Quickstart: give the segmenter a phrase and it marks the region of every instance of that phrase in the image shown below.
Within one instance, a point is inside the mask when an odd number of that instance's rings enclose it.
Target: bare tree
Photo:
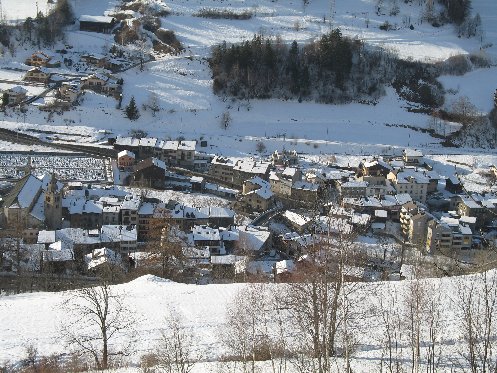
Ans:
[[[497,371],[497,353],[494,341],[494,337],[497,330],[495,321],[493,317],[497,309],[497,278],[494,273],[484,271],[469,278],[460,278],[458,285],[458,294],[456,306],[459,310],[460,314],[461,325],[464,342],[464,348],[461,352],[461,355],[469,366],[472,373],[480,373],[493,372]]]
[[[313,371],[321,373],[331,372],[334,356],[343,355],[346,366],[346,373],[350,371],[350,359],[355,347],[355,342],[352,332],[352,323],[360,317],[358,308],[354,308],[349,299],[353,293],[356,301],[360,303],[361,292],[362,286],[349,271],[360,257],[353,253],[352,236],[344,225],[334,237],[321,237],[306,253],[307,260],[302,264],[295,277],[295,281],[289,284],[286,296],[286,304],[296,321],[299,332],[299,340],[304,343],[303,351],[312,351]]]
[[[128,346],[121,346],[119,349],[112,345],[112,341],[119,335],[132,333],[134,321],[133,314],[124,303],[125,295],[116,291],[105,282],[98,286],[83,288],[71,292],[63,304],[67,317],[61,326],[62,335],[66,339],[70,346],[74,347],[82,355],[90,356],[94,361],[97,369],[102,370],[109,368],[110,359],[115,356],[126,356]]]
[[[232,119],[231,115],[229,111],[224,111],[221,116],[220,120],[220,124],[221,128],[226,130],[230,127],[232,123]]]
[[[285,327],[287,314],[280,308],[281,304],[278,294],[272,291],[270,285],[261,283],[253,283],[248,285],[240,290],[229,305],[226,314],[226,323],[221,332],[221,339],[231,354],[230,358],[238,360],[242,363],[243,372],[254,372],[256,368],[256,362],[263,360],[270,361],[272,373],[278,373],[287,372],[288,348],[287,344],[289,336]]]
[[[158,357],[159,366],[161,372],[172,373],[188,373],[192,371],[196,362],[200,360],[199,352],[194,349],[194,336],[193,331],[184,326],[182,319],[182,315],[175,309],[171,307],[166,318],[167,326],[162,334],[162,343]]]

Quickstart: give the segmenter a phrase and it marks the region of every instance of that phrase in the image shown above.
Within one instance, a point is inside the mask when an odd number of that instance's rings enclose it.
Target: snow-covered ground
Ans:
[[[140,355],[156,350],[161,337],[161,332],[167,327],[166,316],[171,304],[181,314],[184,326],[194,333],[194,348],[201,352],[207,361],[217,360],[224,350],[219,338],[224,328],[226,307],[245,284],[211,285],[200,286],[175,283],[152,276],[144,276],[126,284],[113,286],[114,291],[124,294],[123,298],[126,305],[136,317],[132,329],[113,341],[118,345],[132,342],[131,363],[138,363]],[[71,292],[59,293],[35,293],[1,297],[0,304],[2,319],[0,326],[0,363],[24,358],[27,346],[33,345],[44,355],[69,352],[60,333],[60,327],[68,317],[62,307],[62,302],[70,296]],[[396,310],[402,309],[402,303],[411,281],[365,284],[365,289],[357,295],[360,299],[360,306],[365,315],[354,322],[354,334],[360,344],[353,360],[353,371],[358,372],[369,372],[378,370],[382,348],[380,342],[384,339],[379,300],[386,306],[395,297]],[[434,289],[441,298],[439,304],[442,317],[439,330],[443,347],[441,353],[442,364],[439,371],[450,370],[456,360],[460,358],[459,352],[462,347],[459,328],[461,319],[458,315],[456,295],[460,285],[472,281],[472,276],[467,277],[424,280],[424,284]],[[276,291],[281,291],[283,285],[267,285]],[[404,346],[404,354],[409,355],[409,347]]]
[[[86,93],[80,106],[63,115],[51,117],[35,108],[29,108],[24,129],[41,127],[56,132],[70,131],[74,136],[69,141],[97,142],[103,138],[97,131],[104,129],[116,135],[125,135],[136,129],[144,129],[149,135],[165,138],[207,139],[212,153],[245,156],[255,152],[257,142],[263,140],[268,152],[284,148],[310,154],[366,154],[386,152],[391,148],[418,147],[428,153],[455,152],[440,148],[440,141],[411,128],[427,128],[429,119],[426,115],[408,112],[405,108],[407,104],[390,88],[377,105],[350,104],[338,106],[304,102],[272,100],[230,101],[214,95],[211,88],[211,75],[205,58],[209,56],[211,46],[222,41],[237,42],[252,38],[255,33],[280,36],[284,42],[311,40],[330,30],[330,15],[329,2],[315,1],[304,7],[302,1],[258,1],[172,0],[166,2],[172,14],[162,19],[163,27],[173,30],[187,50],[179,56],[169,56],[147,64],[143,73],[137,67],[119,75],[125,80],[123,106],[134,96],[140,108],[155,94],[162,109],[156,116],[142,109],[140,119],[130,122],[116,106],[116,100],[92,93]],[[373,0],[352,0],[345,2],[337,2],[332,21],[332,27],[340,27],[345,34],[394,51],[404,58],[437,61],[461,53],[474,53],[480,50],[480,40],[459,38],[452,25],[435,28],[419,19],[420,8],[416,1],[409,5],[399,1],[400,11],[397,16],[390,16],[387,4],[378,16]],[[484,113],[491,109],[495,78],[495,68],[475,70],[462,77],[442,76],[441,81],[453,94],[447,94],[447,105],[464,94]],[[480,13],[483,21],[485,52],[491,59],[496,57],[497,36],[496,25],[497,4],[491,0],[473,0],[473,14]],[[67,35],[67,44],[72,45],[74,52],[100,52],[112,44],[112,35],[77,31],[77,23]],[[250,11],[254,16],[248,20],[207,19],[193,16],[200,9],[209,7]],[[76,15],[89,14],[97,15],[115,11],[117,1],[72,1]],[[24,118],[12,112],[9,116],[0,115],[0,127],[17,128]],[[18,49],[16,57],[4,56],[4,65],[15,64],[33,51]],[[232,115],[232,125],[226,130],[219,128],[220,117],[226,110]],[[397,27],[394,31],[383,31],[378,28],[386,20]],[[21,0],[12,9],[22,10]],[[405,20],[409,20],[415,30],[409,28]]]

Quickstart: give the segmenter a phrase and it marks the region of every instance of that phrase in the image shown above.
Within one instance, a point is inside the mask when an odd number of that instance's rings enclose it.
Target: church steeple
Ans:
[[[45,221],[47,229],[60,229],[62,224],[62,189],[58,185],[57,180],[54,173],[52,173],[51,178],[47,186],[45,193],[44,207],[45,217]]]

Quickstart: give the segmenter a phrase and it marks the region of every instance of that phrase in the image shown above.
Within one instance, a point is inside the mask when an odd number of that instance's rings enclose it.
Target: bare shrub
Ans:
[[[245,20],[249,19],[253,17],[253,12],[249,10],[237,11],[230,9],[208,8],[203,8],[193,15],[196,17],[199,17],[217,19],[226,19],[241,20]]]

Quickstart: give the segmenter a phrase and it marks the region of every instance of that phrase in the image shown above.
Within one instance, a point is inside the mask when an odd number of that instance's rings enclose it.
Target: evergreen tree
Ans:
[[[133,95],[128,105],[125,108],[125,113],[127,118],[131,120],[135,120],[139,118],[140,114],[139,113],[138,107],[136,105],[135,99]]]

